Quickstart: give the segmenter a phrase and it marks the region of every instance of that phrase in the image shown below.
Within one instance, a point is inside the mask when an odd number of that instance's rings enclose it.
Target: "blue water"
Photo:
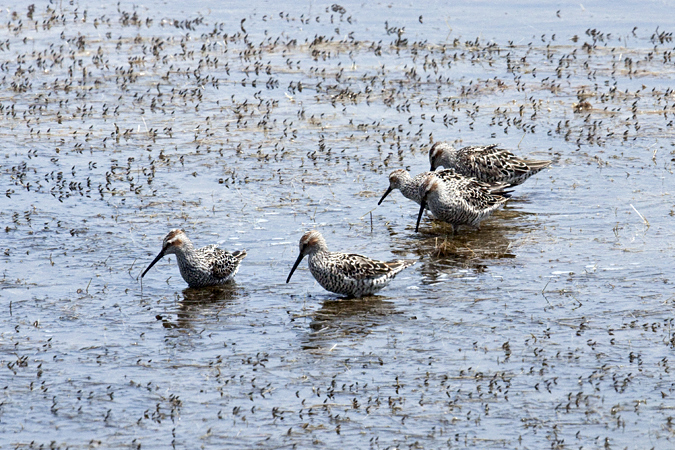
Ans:
[[[163,448],[337,447],[618,448],[670,447],[673,434],[670,401],[674,387],[671,378],[674,232],[673,167],[673,20],[663,3],[601,3],[589,5],[533,2],[495,6],[487,2],[409,4],[203,3],[198,11],[177,4],[156,3],[100,5],[36,3],[31,21],[27,4],[2,11],[0,111],[5,150],[0,162],[1,230],[0,448],[44,447]],[[555,160],[553,166],[516,189],[513,200],[477,231],[463,230],[454,237],[427,219],[415,234],[416,206],[394,191],[378,208],[390,172],[402,166],[415,174],[428,169],[427,145],[442,139],[461,145],[496,142],[526,157]],[[376,297],[346,301],[321,289],[303,263],[286,285],[302,232],[319,228],[331,249],[359,253],[378,259],[419,259]],[[140,283],[139,275],[156,255],[169,228],[183,227],[197,246],[215,243],[228,250],[245,249],[249,252],[232,286],[217,290],[187,290],[172,256],[160,261]]]

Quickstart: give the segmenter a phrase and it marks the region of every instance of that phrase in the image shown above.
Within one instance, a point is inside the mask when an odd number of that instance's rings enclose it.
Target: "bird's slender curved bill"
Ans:
[[[418,232],[418,230],[421,219],[422,216],[426,206],[426,199],[422,199],[418,216],[416,225],[415,232]]]
[[[379,201],[378,200],[378,205],[380,205],[386,197],[390,194],[393,189],[392,187],[389,187]]]
[[[304,256],[302,253],[298,256],[298,257],[293,266],[291,271],[290,272],[286,281],[288,284],[294,272],[295,271],[302,260]]]
[[[149,265],[142,274],[141,277],[142,279],[146,273],[165,255],[166,250],[164,247],[157,256]]]

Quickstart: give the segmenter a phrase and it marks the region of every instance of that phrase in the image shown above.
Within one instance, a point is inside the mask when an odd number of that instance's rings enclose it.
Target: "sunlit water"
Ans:
[[[408,5],[304,3],[286,7],[270,3],[206,4],[197,11],[157,2],[143,6],[126,3],[105,6],[39,3],[5,7],[0,17],[0,120],[4,151],[0,160],[1,230],[0,448],[211,448],[278,447],[667,448],[673,446],[673,274],[675,226],[673,123],[675,119],[673,17],[662,3],[578,5],[523,3],[507,8],[485,3]],[[448,235],[448,228],[425,219],[418,234],[413,231],[418,206],[394,192],[377,208],[390,171],[403,167],[416,174],[428,169],[427,146],[440,139],[460,145],[498,143],[525,157],[554,160],[553,166],[515,189],[513,200],[480,228]],[[304,262],[289,284],[285,283],[303,231],[319,228],[331,249],[365,254],[378,259],[419,259],[376,296],[345,301],[316,285]],[[164,234],[182,227],[198,246],[217,243],[226,250],[247,249],[248,255],[231,287],[188,291],[172,256],[164,259],[140,282],[139,275],[160,249]]]

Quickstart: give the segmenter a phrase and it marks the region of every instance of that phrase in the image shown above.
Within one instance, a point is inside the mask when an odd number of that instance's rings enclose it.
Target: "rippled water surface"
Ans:
[[[351,446],[357,448],[668,448],[673,446],[675,255],[675,130],[675,20],[664,3],[579,5],[523,2],[506,7],[483,3],[404,5],[377,3],[206,3],[196,11],[175,3],[34,3],[7,5],[0,14],[0,132],[4,146],[0,162],[0,306],[0,448],[266,448]],[[378,207],[390,172],[403,167],[415,174],[428,169],[428,145],[442,140],[461,145],[498,143],[525,157],[554,160],[553,166],[516,188],[513,199],[477,230],[461,230],[453,237],[447,227],[424,218],[419,234],[413,230],[418,207],[395,191]],[[309,229],[320,229],[331,248],[383,259],[418,259],[377,296],[347,301],[320,288],[303,262],[289,284],[284,283],[297,254],[299,237]],[[218,289],[187,290],[172,256],[162,259],[140,283],[139,275],[159,251],[165,233],[182,227],[198,246],[217,243],[226,250],[248,250],[234,284]]]

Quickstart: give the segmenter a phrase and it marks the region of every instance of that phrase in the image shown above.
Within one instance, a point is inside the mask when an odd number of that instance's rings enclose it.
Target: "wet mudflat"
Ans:
[[[166,4],[102,6],[43,2],[2,10],[0,40],[1,206],[0,448],[274,448],[351,445],[360,448],[669,448],[675,437],[673,398],[675,215],[673,18],[648,5],[637,14],[628,3],[593,9],[523,4],[510,11],[470,3],[446,7],[312,3],[285,8],[267,4],[206,5],[197,12]],[[424,218],[419,234],[413,231],[418,206],[394,192],[377,208],[391,171],[403,167],[416,174],[428,169],[428,145],[441,139],[461,145],[498,143],[525,157],[555,160],[553,166],[516,188],[513,199],[477,230],[462,230],[453,237],[444,226]],[[303,231],[320,229],[331,249],[364,254],[379,259],[419,259],[376,296],[345,301],[316,285],[304,261],[289,284],[285,283]],[[139,275],[155,256],[168,229],[182,227],[198,247],[218,242],[223,249],[249,252],[233,284],[219,289],[187,290],[172,256],[160,261],[140,283]]]

